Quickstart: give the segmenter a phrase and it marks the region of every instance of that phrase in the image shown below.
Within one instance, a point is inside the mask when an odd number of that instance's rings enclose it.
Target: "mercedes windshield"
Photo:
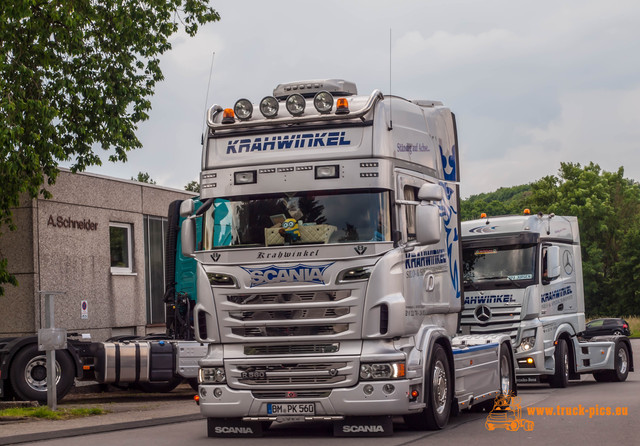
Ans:
[[[534,283],[536,266],[536,244],[523,245],[494,246],[483,246],[463,247],[463,274],[465,289],[486,289],[496,285],[523,287]]]

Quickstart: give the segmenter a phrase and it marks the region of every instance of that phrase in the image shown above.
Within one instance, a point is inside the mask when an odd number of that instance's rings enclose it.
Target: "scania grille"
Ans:
[[[281,326],[275,325],[251,327],[233,327],[231,330],[232,334],[244,337],[267,337],[308,336],[319,336],[334,335],[345,332],[349,329],[348,324],[332,324],[328,325],[293,325]]]
[[[220,296],[222,302],[218,308],[220,320],[224,321],[221,328],[224,337],[228,335],[231,342],[258,340],[267,340],[271,338],[300,338],[299,344],[319,342],[313,337],[320,336],[326,337],[328,343],[331,338],[345,339],[355,337],[361,321],[359,314],[361,307],[354,289],[338,289],[328,290],[323,289],[309,291],[275,292],[267,290],[261,293],[248,293],[241,291],[239,295],[231,293]]]
[[[336,291],[299,292],[295,293],[249,294],[240,294],[227,296],[227,301],[241,305],[265,305],[296,303],[337,302],[351,296],[351,290],[338,290]]]
[[[334,385],[347,382],[354,369],[347,361],[330,361],[326,362],[294,363],[290,362],[249,365],[238,365],[232,368],[230,378],[231,383],[235,381],[242,386],[283,386]]]
[[[334,353],[338,352],[340,344],[338,343],[327,343],[323,344],[307,344],[293,345],[289,344],[271,345],[248,345],[244,347],[244,355],[279,355],[302,354],[311,354]]]

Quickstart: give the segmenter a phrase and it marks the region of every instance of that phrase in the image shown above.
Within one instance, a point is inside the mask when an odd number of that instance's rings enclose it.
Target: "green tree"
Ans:
[[[135,134],[138,123],[147,119],[155,84],[163,79],[158,57],[172,48],[168,38],[182,27],[189,36],[194,36],[200,26],[220,19],[219,14],[209,6],[207,0],[172,0],[152,2],[140,2],[136,0],[107,1],[75,0],[13,0],[2,2],[0,8],[0,118],[0,224],[13,228],[11,208],[18,206],[20,193],[34,198],[41,194],[46,198],[51,197],[45,186],[56,181],[59,161],[70,162],[72,171],[82,171],[88,166],[102,164],[97,148],[105,150],[110,161],[126,161],[128,151],[142,146]],[[6,260],[0,252],[0,283],[16,283],[6,269]],[[5,292],[0,285],[0,296]]]
[[[200,185],[198,181],[194,180],[190,182],[184,187],[186,191],[194,192],[195,193],[199,193],[200,191]]]
[[[510,187],[501,187],[495,192],[473,195],[467,199],[461,201],[461,219],[465,221],[479,218],[483,212],[489,216],[521,214],[525,208],[529,206],[528,198],[531,194],[531,185],[522,185]]]
[[[150,176],[147,172],[138,172],[137,177],[131,177],[131,180],[149,184],[157,184]]]
[[[615,315],[640,313],[640,307],[629,304],[639,296],[636,291],[640,285],[637,267],[640,251],[638,228],[640,221],[640,186],[635,182],[624,178],[624,170],[621,166],[616,172],[602,171],[597,164],[591,163],[583,167],[577,163],[562,163],[558,175],[544,178],[532,184],[532,210],[578,217],[581,240],[586,311],[591,315],[600,314]]]

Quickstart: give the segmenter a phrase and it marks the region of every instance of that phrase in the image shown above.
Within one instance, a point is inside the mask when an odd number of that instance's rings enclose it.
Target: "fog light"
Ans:
[[[220,388],[215,388],[213,393],[214,397],[219,398],[222,396],[222,389]]]
[[[368,384],[363,387],[363,391],[366,395],[370,395],[373,393],[374,389],[372,385]]]
[[[247,120],[251,118],[253,110],[253,105],[249,100],[245,99],[239,99],[234,106],[234,111],[236,116],[241,120]]]
[[[386,394],[390,394],[394,392],[395,390],[395,386],[391,384],[385,384],[383,387],[383,392]]]
[[[333,105],[333,96],[329,92],[325,91],[321,91],[315,95],[314,100],[314,106],[319,113],[324,114],[331,112]]]
[[[202,387],[200,389],[200,394],[201,398],[205,398],[207,396],[207,392],[206,388]]]
[[[289,96],[286,100],[286,107],[290,114],[294,116],[299,116],[303,114],[306,105],[306,101],[302,95],[296,93]]]
[[[264,117],[269,118],[273,118],[278,115],[279,106],[279,102],[275,97],[271,96],[267,96],[261,100],[260,105],[260,111]]]

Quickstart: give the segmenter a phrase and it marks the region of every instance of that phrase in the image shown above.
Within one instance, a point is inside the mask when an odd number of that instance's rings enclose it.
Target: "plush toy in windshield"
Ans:
[[[291,218],[287,218],[282,224],[282,228],[279,230],[279,234],[283,237],[285,242],[291,243],[300,240],[301,236],[298,223],[295,219]]]

